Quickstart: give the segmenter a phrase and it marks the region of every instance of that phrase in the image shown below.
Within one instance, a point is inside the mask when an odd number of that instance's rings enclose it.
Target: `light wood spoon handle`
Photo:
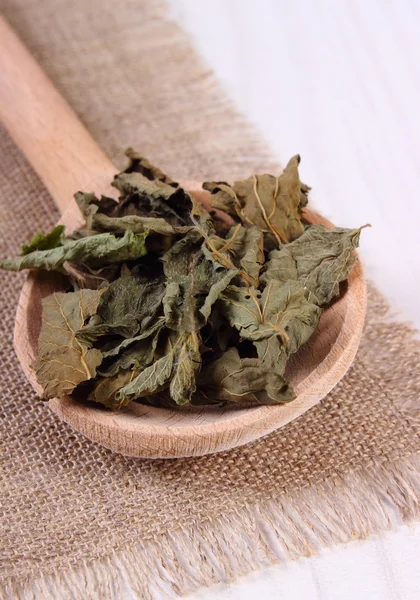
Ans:
[[[66,210],[74,211],[75,207],[73,195],[77,190],[115,195],[109,185],[116,171],[112,163],[97,145],[70,107],[61,96],[5,20],[0,15],[0,72],[1,76],[0,97],[0,117],[15,142],[22,151],[49,191],[62,214]]]

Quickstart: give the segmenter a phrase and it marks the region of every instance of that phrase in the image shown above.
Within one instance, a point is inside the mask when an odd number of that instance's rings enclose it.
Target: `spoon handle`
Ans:
[[[98,146],[85,128],[5,20],[0,15],[0,119],[4,124],[17,145],[24,154],[49,191],[61,212],[78,210],[72,196],[77,190],[114,195],[108,185],[117,170]]]

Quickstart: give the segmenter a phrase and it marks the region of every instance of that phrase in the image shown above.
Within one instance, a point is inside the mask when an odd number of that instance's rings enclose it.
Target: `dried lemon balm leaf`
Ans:
[[[301,235],[304,231],[300,216],[302,208],[307,204],[307,195],[309,188],[300,181],[298,171],[300,157],[297,155],[290,160],[282,174],[277,177],[270,175],[253,175],[246,180],[238,181],[232,186],[224,182],[207,182],[203,184],[204,188],[212,193],[212,204],[215,208],[223,210],[235,218],[241,220],[244,224],[253,225],[265,234],[266,242],[269,246],[279,247],[292,241]]]
[[[129,164],[111,183],[120,193],[119,201],[85,191],[74,194],[87,226],[66,236],[61,225],[45,235],[38,233],[23,249],[20,257],[3,261],[0,266],[7,270],[36,269],[55,271],[67,277],[68,291],[53,294],[43,301],[43,321],[39,342],[39,355],[33,366],[47,398],[69,394],[117,410],[135,400],[162,407],[213,404],[268,405],[292,402],[296,394],[285,376],[288,359],[306,343],[317,328],[322,313],[340,292],[340,284],[348,278],[355,264],[361,229],[328,228],[304,222],[304,212],[310,188],[300,181],[298,169],[300,156],[293,156],[281,174],[255,174],[232,185],[225,182],[205,182],[202,187],[210,192],[212,206],[226,214],[209,212],[185,189],[136,151],[128,149]]]
[[[45,397],[49,398],[69,394],[80,383],[95,377],[97,368],[102,360],[102,355],[99,349],[90,349],[80,342],[75,335],[78,330],[82,329],[87,319],[96,313],[102,291],[96,290],[81,290],[77,292],[65,293],[55,293],[43,300],[42,325],[38,345],[38,357],[33,366],[38,379],[44,390]]]

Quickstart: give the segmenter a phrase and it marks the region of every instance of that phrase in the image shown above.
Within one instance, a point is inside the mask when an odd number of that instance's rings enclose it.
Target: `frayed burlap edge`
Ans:
[[[155,542],[144,544],[140,542],[129,549],[116,552],[105,558],[24,583],[9,581],[3,589],[2,597],[26,600],[35,598],[69,600],[79,599],[98,600],[121,600],[129,588],[131,597],[141,600],[184,595],[202,586],[231,581],[256,569],[314,554],[325,547],[367,537],[377,532],[386,530],[420,517],[420,455],[408,459],[376,465],[371,468],[335,478],[287,496],[281,496],[262,505],[251,506],[207,523],[197,523],[194,528],[169,531]]]
[[[261,568],[316,554],[322,549],[380,533],[420,518],[420,453],[395,460],[377,460],[367,468],[335,476],[291,493],[282,494],[265,502],[248,506],[209,521],[197,521],[193,527],[180,528],[160,535],[155,541],[139,542],[129,548],[116,551],[100,560],[93,560],[32,579],[7,579],[0,588],[0,598],[22,600],[41,598],[47,600],[120,600],[127,595],[138,600],[157,600],[163,597],[172,598],[190,593],[201,587],[230,582]],[[364,337],[376,329],[392,324],[405,344],[398,351],[407,353],[407,364],[418,355],[420,344],[416,338],[418,333],[412,325],[398,320],[385,299],[375,288],[369,285],[372,309],[366,325]],[[416,436],[420,415],[418,398],[413,398],[412,392],[399,382],[399,394],[392,395],[395,407],[404,417]],[[385,337],[380,351],[373,357],[365,355],[367,370],[376,370],[392,350]],[[388,373],[386,384],[391,385],[396,374]],[[369,339],[362,340],[362,345],[368,343]]]

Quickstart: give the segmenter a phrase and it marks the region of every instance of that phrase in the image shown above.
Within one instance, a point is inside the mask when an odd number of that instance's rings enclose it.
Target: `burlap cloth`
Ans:
[[[12,348],[14,312],[23,276],[2,273],[0,286],[1,504],[1,595],[10,598],[33,598],[31,590],[41,598],[120,599],[128,586],[138,598],[183,593],[198,586],[232,578],[269,563],[310,554],[321,547],[361,537],[419,515],[419,462],[415,457],[420,442],[415,410],[420,388],[420,347],[409,326],[388,319],[386,301],[371,287],[365,334],[355,363],[343,381],[321,403],[292,424],[248,446],[217,455],[193,459],[148,461],[122,457],[90,442],[62,422],[35,396],[21,371]],[[263,145],[220,90],[211,73],[203,68],[182,31],[168,18],[161,2],[84,0],[31,2],[27,0],[12,0],[3,7],[8,18],[109,156],[121,165],[124,148],[132,144],[175,177],[189,179],[231,179],[257,171],[276,169]],[[47,192],[3,130],[0,137],[0,256],[11,256],[34,231],[49,229],[58,216]]]

